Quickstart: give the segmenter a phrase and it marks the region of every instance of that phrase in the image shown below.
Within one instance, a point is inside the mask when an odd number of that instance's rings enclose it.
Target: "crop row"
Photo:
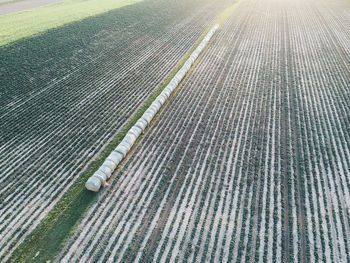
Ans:
[[[342,56],[342,46],[348,46],[349,39],[344,38],[344,30],[339,30],[337,24],[324,9],[308,10],[308,15],[297,13],[289,18],[295,26],[291,28],[290,33],[291,49],[296,50],[291,57],[291,67],[297,74],[301,81],[300,89],[294,89],[294,100],[291,106],[295,108],[297,121],[295,125],[298,129],[299,145],[299,162],[304,179],[305,207],[305,227],[306,235],[310,241],[306,245],[306,257],[312,261],[337,262],[347,262],[350,258],[349,250],[350,246],[348,239],[349,233],[349,180],[346,175],[350,173],[349,150],[349,134],[345,131],[349,130],[349,121],[344,117],[349,110],[350,100],[345,96],[349,80],[349,73],[344,62],[347,58]],[[322,57],[318,51],[324,48],[328,51]],[[305,17],[303,23],[297,23],[302,15]],[[326,16],[327,22],[322,21]],[[300,68],[300,64],[306,66]]]

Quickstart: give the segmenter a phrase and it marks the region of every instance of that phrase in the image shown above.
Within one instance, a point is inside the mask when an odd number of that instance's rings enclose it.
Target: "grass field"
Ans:
[[[11,14],[0,16],[0,46],[5,45],[36,34],[45,32],[50,29],[56,28],[91,16],[95,16],[110,10],[123,7],[127,5],[134,4],[143,0],[64,0],[62,3],[54,4],[23,11]]]

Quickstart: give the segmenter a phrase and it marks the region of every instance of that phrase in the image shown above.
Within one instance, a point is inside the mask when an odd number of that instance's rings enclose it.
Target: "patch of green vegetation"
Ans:
[[[97,199],[98,193],[94,193],[86,190],[85,185],[86,180],[99,168],[108,156],[122,140],[130,128],[134,125],[156,98],[160,94],[186,61],[194,50],[202,40],[209,30],[208,28],[201,36],[194,45],[192,49],[187,52],[166,78],[149,98],[144,102],[130,118],[113,139],[102,151],[95,160],[91,162],[87,169],[83,173],[73,184],[60,200],[44,219],[14,252],[9,261],[10,262],[46,262],[55,258],[64,246],[66,240],[72,235],[87,209]],[[126,157],[121,165],[127,161]]]
[[[52,4],[23,11],[0,16],[0,46],[6,45],[27,37],[44,32],[50,29],[62,26],[69,23],[78,21],[88,17],[97,15],[108,11],[114,9],[133,4],[134,4],[143,0],[66,0],[61,3]]]

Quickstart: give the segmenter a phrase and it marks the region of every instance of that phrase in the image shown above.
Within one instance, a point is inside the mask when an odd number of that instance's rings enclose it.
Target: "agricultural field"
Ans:
[[[350,2],[346,0],[176,0],[122,0],[118,1],[102,0],[98,9],[95,1],[65,0],[59,12],[65,13],[71,3],[83,11],[62,16],[63,24],[49,24],[41,31],[20,30],[16,37],[0,26],[0,262],[301,262],[350,262]],[[178,87],[173,92],[105,186],[97,193],[86,191],[84,184],[166,85],[214,24],[218,29]],[[30,14],[55,7],[51,5],[32,10]],[[0,17],[0,24],[10,21],[6,14]]]
[[[120,8],[48,31],[39,35],[0,47],[0,185],[0,262],[6,261],[16,249],[56,204],[66,191],[82,173],[91,160],[110,142],[128,120],[159,87],[189,50],[193,48],[197,40],[214,21],[217,14],[230,5],[233,1],[223,0],[214,2],[207,0],[185,1],[147,0]]]
[[[243,0],[228,21],[223,24],[198,63],[163,110],[136,148],[132,156],[110,181],[111,185],[101,191],[95,204],[91,206],[58,258],[62,262],[350,262],[350,146],[350,19],[350,7],[347,1],[279,0]]]

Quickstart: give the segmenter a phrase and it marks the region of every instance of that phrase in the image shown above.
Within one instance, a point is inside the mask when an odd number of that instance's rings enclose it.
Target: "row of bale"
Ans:
[[[128,131],[126,135],[120,143],[115,149],[107,158],[101,166],[87,181],[85,185],[88,190],[98,192],[101,186],[106,184],[106,182],[111,176],[113,172],[130,150],[138,138],[150,123],[156,114],[185,76],[195,61],[206,46],[213,35],[218,28],[216,24],[208,33],[181,68],[161,93],[154,101],[132,128]]]

